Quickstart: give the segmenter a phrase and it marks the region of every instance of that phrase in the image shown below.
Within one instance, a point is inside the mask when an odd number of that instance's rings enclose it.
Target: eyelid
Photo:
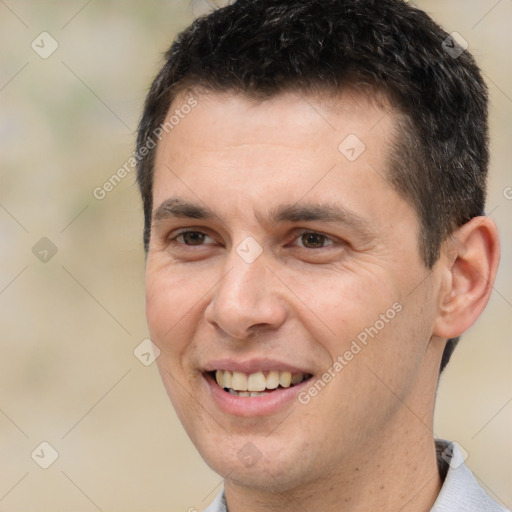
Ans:
[[[316,250],[333,246],[347,244],[342,240],[337,238],[326,234],[320,231],[314,229],[300,228],[293,232],[292,242],[294,242],[298,239],[305,234],[314,234],[319,235],[323,237],[331,243],[328,245],[321,247],[317,249],[308,249],[311,250]],[[298,246],[302,248],[307,249],[309,248]]]
[[[330,242],[329,244],[319,248],[313,249],[301,246],[297,246],[303,249],[310,250],[317,250],[347,244],[347,242],[343,240],[314,229],[308,228],[295,228],[291,237],[290,243],[295,242],[303,235],[308,233],[320,235]],[[166,236],[167,240],[175,242],[183,246],[190,247],[200,247],[208,244],[204,243],[196,245],[190,245],[176,241],[176,238],[188,232],[201,233],[215,242],[215,238],[209,232],[211,231],[207,228],[201,227],[188,226],[186,227],[177,229],[172,231]]]
[[[198,233],[202,234],[213,240],[215,239],[209,234],[207,229],[201,228],[187,227],[183,228],[170,232],[166,237],[169,242],[173,241],[185,246],[194,247],[193,245],[189,245],[182,242],[176,242],[176,238],[184,234],[189,232]],[[201,244],[194,246],[199,247],[206,244]]]

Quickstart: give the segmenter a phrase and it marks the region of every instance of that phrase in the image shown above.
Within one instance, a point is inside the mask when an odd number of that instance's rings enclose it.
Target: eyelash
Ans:
[[[298,246],[302,249],[307,249],[314,250],[323,249],[335,245],[335,241],[328,236],[316,231],[308,230],[304,230],[294,236],[293,241],[295,241],[299,239],[305,235],[316,235],[322,238],[323,242],[328,241],[332,243],[318,248],[310,248],[302,246]],[[201,243],[196,245],[178,241],[178,237],[182,236],[189,233],[200,234],[210,238],[208,234],[198,230],[192,230],[188,229],[190,230],[185,230],[178,233],[174,236],[169,238],[170,242],[179,244],[183,246],[190,247],[202,246],[206,244]]]

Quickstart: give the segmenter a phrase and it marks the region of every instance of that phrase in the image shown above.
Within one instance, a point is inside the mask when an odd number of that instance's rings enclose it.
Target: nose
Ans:
[[[286,320],[286,310],[284,298],[282,294],[283,285],[272,270],[266,266],[265,259],[261,257],[249,264],[234,252],[227,263],[224,275],[215,289],[214,294],[205,311],[205,319],[212,325],[232,338],[242,340],[255,335],[257,331],[278,329]]]

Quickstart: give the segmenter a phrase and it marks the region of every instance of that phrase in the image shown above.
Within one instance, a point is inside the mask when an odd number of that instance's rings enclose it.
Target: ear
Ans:
[[[441,259],[439,263],[444,266],[442,273],[443,283],[438,316],[434,328],[434,335],[447,339],[457,337],[470,328],[485,308],[491,294],[498,267],[500,252],[498,232],[495,223],[488,217],[480,216],[472,219],[455,231],[443,245]]]

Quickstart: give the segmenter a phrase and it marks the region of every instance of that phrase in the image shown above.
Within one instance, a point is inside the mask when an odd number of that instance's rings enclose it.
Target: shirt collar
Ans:
[[[468,454],[456,443],[443,440],[436,440],[436,448],[439,471],[441,476],[444,480],[441,490],[430,512],[508,512],[491,499],[477,481],[465,463]]]

